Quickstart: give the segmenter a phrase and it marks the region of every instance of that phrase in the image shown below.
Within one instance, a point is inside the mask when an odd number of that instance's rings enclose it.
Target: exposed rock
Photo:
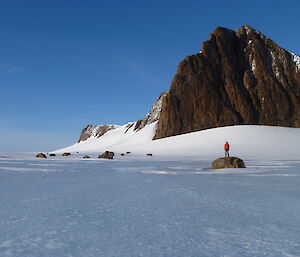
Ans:
[[[50,157],[51,156],[53,157],[57,155],[53,153],[50,153]]]
[[[153,154],[151,153],[147,153],[147,156],[153,156]]]
[[[61,155],[63,156],[70,156],[72,154],[68,152],[66,152]]]
[[[91,157],[87,155],[86,155],[82,157],[86,159],[89,158]]]
[[[212,162],[212,168],[215,169],[232,168],[246,168],[245,164],[244,164],[243,160],[240,159],[236,157],[225,157],[217,159]]]
[[[123,156],[126,154],[122,153],[119,155]]]
[[[170,90],[162,99],[162,108],[156,132],[155,139],[216,127],[241,124],[258,125],[269,125],[293,127],[300,127],[300,57],[285,50],[259,32],[248,26],[244,26],[235,31],[219,27],[210,35],[210,39],[202,44],[200,53],[187,57],[179,64],[177,72],[172,82]]]
[[[145,116],[143,120],[141,120],[137,121],[135,126],[134,130],[139,130],[143,128],[147,125],[159,120],[161,112],[162,106],[162,102],[168,91],[164,91],[166,92],[161,93],[159,97],[156,100],[149,113]]]
[[[98,158],[111,159],[113,159],[114,155],[114,152],[105,151],[104,153],[98,156]]]
[[[125,132],[124,133],[125,135],[128,131],[135,123],[130,123],[125,127],[127,128]]]
[[[41,153],[40,153],[36,155],[36,158],[47,158],[45,154]]]
[[[132,152],[127,151],[129,152],[126,152],[126,154],[130,154]]]
[[[88,125],[87,127],[82,130],[80,137],[78,142],[84,141],[85,140],[91,137],[91,136],[96,137],[100,137],[110,130],[114,129],[118,127],[117,125]]]
[[[144,120],[139,120],[135,123],[135,127],[134,130],[138,130],[145,126],[146,125],[143,125]]]

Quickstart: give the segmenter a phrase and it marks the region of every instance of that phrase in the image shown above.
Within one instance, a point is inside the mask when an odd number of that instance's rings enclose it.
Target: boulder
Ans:
[[[126,152],[126,154],[130,154],[132,152],[127,151],[129,152]]]
[[[153,156],[153,154],[151,153],[147,153],[147,156]]]
[[[45,154],[41,153],[40,153],[36,155],[36,158],[47,158]]]
[[[72,154],[70,153],[66,152],[61,155],[63,156],[70,156]]]
[[[98,158],[111,159],[113,159],[114,155],[114,152],[105,151],[104,153],[98,156]]]
[[[119,155],[123,156],[126,154],[122,153]]]
[[[51,152],[50,156],[56,156],[56,154],[52,153]]]
[[[212,168],[215,169],[232,168],[246,168],[245,164],[244,163],[240,158],[234,157],[222,157],[224,158],[219,158],[213,161],[212,164]]]
[[[82,158],[88,159],[86,158],[91,158],[87,155]]]

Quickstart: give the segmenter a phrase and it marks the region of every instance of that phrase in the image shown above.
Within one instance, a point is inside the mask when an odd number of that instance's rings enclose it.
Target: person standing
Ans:
[[[228,142],[226,141],[225,145],[224,143],[225,157],[229,157],[229,151],[230,147]]]

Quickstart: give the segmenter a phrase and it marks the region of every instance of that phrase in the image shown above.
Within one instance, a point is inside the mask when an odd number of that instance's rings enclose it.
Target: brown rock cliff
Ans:
[[[300,127],[300,68],[293,60],[293,55],[280,47],[270,39],[248,26],[244,26],[235,31],[219,27],[210,35],[210,39],[203,43],[201,51],[195,55],[186,57],[179,65],[177,73],[173,79],[170,90],[163,99],[161,111],[156,133],[154,139],[156,139],[211,128],[223,126],[243,124],[284,126],[291,127]]]

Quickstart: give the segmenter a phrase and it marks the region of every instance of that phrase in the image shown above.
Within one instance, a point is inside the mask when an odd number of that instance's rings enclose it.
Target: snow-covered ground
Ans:
[[[34,157],[36,153],[18,154],[0,154],[0,257],[45,257],[49,256],[62,257],[110,257],[160,257],[270,256],[300,256],[300,129],[260,126],[237,126],[213,129],[152,141],[155,130],[156,122],[139,131],[127,130],[126,125],[108,132],[100,138],[91,138],[85,141],[57,151],[58,156],[40,160]],[[231,153],[245,160],[246,169],[210,170],[211,161],[223,155],[223,145],[226,140],[231,144]],[[105,150],[113,150],[116,154],[114,160],[97,159],[97,155]],[[59,153],[67,151],[73,152],[71,156],[63,157]],[[120,153],[127,151],[132,152],[121,157]],[[91,159],[82,159],[87,152]],[[146,156],[150,151],[154,156]]]
[[[157,121],[138,131],[134,131],[134,125],[127,131],[127,126],[123,125],[116,129],[108,132],[100,138],[92,137],[87,140],[59,150],[55,151],[56,153],[69,152],[89,152],[100,153],[107,150],[119,153],[130,151],[135,153],[144,155],[150,153],[160,156],[190,156],[210,159],[223,155],[223,145],[227,140],[231,147],[230,153],[241,158],[272,159],[294,159],[300,158],[300,128],[292,128],[268,126],[263,126],[247,125],[222,127],[200,131],[153,141],[152,139],[155,133]]]
[[[33,154],[9,154],[1,153],[0,161],[0,256],[44,257],[48,256],[63,257],[93,257],[97,256],[114,257],[130,257],[141,256],[154,257],[249,256],[300,256],[300,160],[268,160],[244,159],[248,169],[231,169],[214,171],[210,169],[211,159],[200,159],[193,157],[166,157],[129,154],[122,157],[118,155],[114,160],[102,160],[95,158],[83,160],[81,153],[65,157],[56,157],[44,159],[35,159]]]

